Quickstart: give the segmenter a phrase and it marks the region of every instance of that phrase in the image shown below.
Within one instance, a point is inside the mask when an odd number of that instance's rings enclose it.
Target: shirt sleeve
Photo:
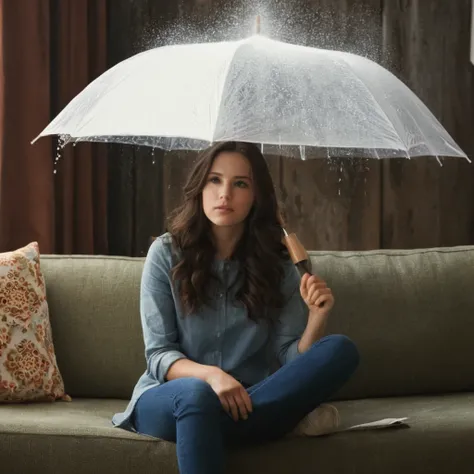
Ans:
[[[171,289],[171,284],[169,274],[171,263],[167,250],[161,238],[157,238],[151,245],[145,261],[141,282],[140,297],[140,309],[145,349],[145,354],[147,366],[147,372],[160,383],[164,383],[166,375],[171,365],[178,360],[186,357],[180,349],[176,319],[176,310],[175,303]]]
[[[284,264],[285,274],[282,284],[282,291],[285,301],[283,308],[279,310],[279,316],[276,320],[273,339],[275,352],[280,364],[283,365],[291,361],[300,355],[298,348],[298,343],[306,327],[308,319],[308,308],[301,297],[300,290],[300,277],[298,271],[291,261]]]

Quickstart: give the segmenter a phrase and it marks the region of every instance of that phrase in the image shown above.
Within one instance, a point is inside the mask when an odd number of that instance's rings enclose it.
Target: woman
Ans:
[[[332,292],[320,278],[306,274],[300,279],[283,245],[278,206],[271,177],[265,159],[256,146],[244,143],[227,142],[217,144],[203,153],[190,174],[184,190],[184,204],[172,215],[170,232],[157,239],[150,248],[144,267],[141,288],[141,313],[146,353],[147,369],[136,385],[131,401],[125,413],[116,414],[113,421],[117,426],[144,434],[176,442],[179,467],[182,474],[215,474],[224,472],[225,446],[233,444],[275,440],[288,434],[347,381],[358,365],[358,353],[353,343],[345,336],[337,335],[323,337],[325,325],[334,302]]]

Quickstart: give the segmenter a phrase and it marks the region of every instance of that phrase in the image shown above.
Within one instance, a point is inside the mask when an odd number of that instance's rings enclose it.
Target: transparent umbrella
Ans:
[[[387,70],[369,59],[349,53],[299,46],[274,40],[257,34],[241,41],[166,46],[145,51],[118,64],[99,77],[74,98],[39,136],[60,135],[66,144],[71,141],[115,142],[171,149],[202,149],[218,141],[236,140],[260,144],[266,152],[292,156],[296,152],[302,158],[343,156],[374,158],[433,156],[448,156],[468,158],[421,100],[402,82]]]

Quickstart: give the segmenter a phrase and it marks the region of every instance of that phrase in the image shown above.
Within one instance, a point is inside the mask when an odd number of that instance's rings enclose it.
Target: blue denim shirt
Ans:
[[[213,260],[214,273],[220,278],[210,285],[211,304],[202,308],[195,314],[184,316],[176,286],[172,283],[170,271],[179,257],[172,250],[171,235],[167,233],[156,239],[150,248],[144,266],[141,284],[140,307],[147,367],[135,386],[131,399],[125,412],[115,414],[112,421],[117,426],[134,431],[130,418],[137,400],[144,391],[164,383],[168,369],[177,360],[187,358],[201,364],[218,366],[244,384],[252,385],[266,378],[278,363],[282,365],[299,356],[297,345],[307,323],[308,309],[301,297],[299,289],[300,278],[291,260],[280,262],[284,267],[285,274],[281,289],[285,298],[285,306],[280,310],[273,327],[263,320],[256,322],[250,319],[244,306],[233,301],[238,288],[237,275],[239,262],[233,261]]]

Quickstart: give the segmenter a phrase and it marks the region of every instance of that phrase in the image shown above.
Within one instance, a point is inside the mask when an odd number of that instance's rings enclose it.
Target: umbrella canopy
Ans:
[[[149,50],[121,62],[103,74],[77,95],[39,136],[60,135],[67,142],[77,140],[126,143],[171,149],[203,149],[215,142],[231,140],[251,142],[277,148],[279,153],[290,154],[295,146],[303,152],[308,146],[316,153],[304,153],[302,157],[333,156],[395,157],[442,156],[467,157],[431,112],[407,86],[387,70],[369,59],[349,53],[292,45],[256,35],[240,41],[166,46]]]

